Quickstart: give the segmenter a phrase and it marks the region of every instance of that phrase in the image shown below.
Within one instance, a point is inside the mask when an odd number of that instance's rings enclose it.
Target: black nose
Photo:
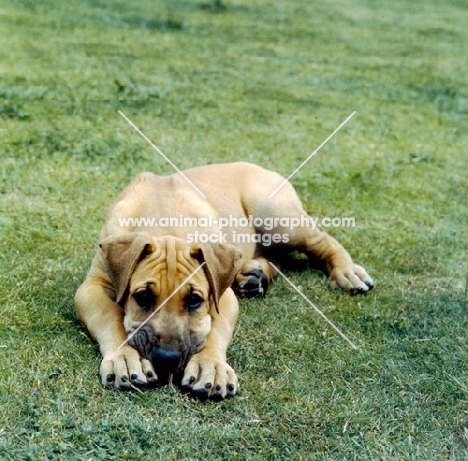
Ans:
[[[162,371],[171,373],[176,370],[179,365],[181,361],[181,353],[172,350],[163,346],[155,346],[152,350],[150,355],[150,359],[153,365],[157,369],[156,371],[158,374],[158,369]]]

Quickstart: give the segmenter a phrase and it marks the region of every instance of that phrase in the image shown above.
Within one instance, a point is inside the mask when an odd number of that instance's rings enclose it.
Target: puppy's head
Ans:
[[[103,260],[115,293],[115,300],[125,311],[124,326],[129,338],[129,344],[136,348],[142,356],[151,361],[160,380],[164,381],[171,374],[180,375],[191,356],[204,348],[211,325],[211,320],[219,311],[219,301],[224,292],[232,284],[240,262],[240,254],[232,245],[216,244],[205,245],[201,244],[191,245],[174,237],[165,237],[157,238],[145,233],[133,233],[125,235],[108,237],[100,243]]]

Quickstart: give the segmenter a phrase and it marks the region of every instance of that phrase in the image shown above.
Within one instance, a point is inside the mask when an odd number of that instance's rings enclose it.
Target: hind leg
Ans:
[[[306,254],[310,261],[317,262],[328,272],[330,287],[335,288],[341,287],[353,294],[365,293],[374,287],[374,282],[364,269],[353,262],[351,257],[339,242],[329,235],[313,226],[302,206],[298,197],[291,184],[286,183],[272,198],[268,198],[268,194],[278,183],[278,176],[268,172],[261,183],[257,182],[255,189],[255,195],[250,195],[251,199],[249,203],[248,212],[263,219],[263,226],[256,229],[257,233],[264,233],[287,235],[286,247],[291,250],[297,250]],[[303,225],[291,226],[292,219],[299,220]],[[272,248],[264,248],[263,254],[271,253]],[[267,218],[272,226],[265,225]],[[280,218],[287,218],[285,221]]]
[[[366,293],[374,287],[374,282],[364,269],[353,262],[349,254],[340,243],[328,234],[317,229],[306,228],[290,229],[290,240],[289,244],[294,248],[305,253],[313,261],[317,261],[322,264],[329,275],[329,283],[332,288],[342,288],[348,291],[352,294],[359,294]]]

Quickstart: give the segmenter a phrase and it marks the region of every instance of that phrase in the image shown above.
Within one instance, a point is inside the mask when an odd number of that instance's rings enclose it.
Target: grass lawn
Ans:
[[[468,458],[467,208],[468,172],[468,11],[463,0],[381,0],[332,0],[325,2],[293,0],[204,0],[124,1],[0,0],[0,460],[180,460],[314,459],[463,460]],[[329,229],[378,282],[375,290],[364,298],[329,289],[325,275],[315,271],[286,273],[360,348],[352,350],[280,277],[273,283],[266,298],[244,301],[229,358],[241,381],[240,395],[221,403],[192,401],[170,385],[138,394],[104,390],[98,381],[99,351],[75,317],[72,297],[88,271],[106,211],[113,199],[138,171],[172,174],[171,167],[117,114],[120,109],[180,168],[223,161],[247,160],[288,176],[350,113],[358,113],[291,179],[308,211],[319,216],[353,216],[356,227]]]

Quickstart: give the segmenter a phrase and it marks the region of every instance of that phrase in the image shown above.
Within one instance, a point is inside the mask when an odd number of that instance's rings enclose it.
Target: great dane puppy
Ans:
[[[334,238],[306,223],[308,218],[292,186],[287,182],[269,199],[269,195],[285,181],[280,175],[252,164],[238,163],[201,166],[165,177],[149,173],[140,173],[120,195],[108,213],[100,237],[100,244],[86,279],[75,294],[76,313],[99,345],[103,357],[100,374],[103,385],[123,389],[147,386],[167,382],[170,377],[198,397],[219,400],[236,395],[238,379],[226,359],[226,352],[231,340],[238,314],[237,296],[265,295],[270,279],[277,273],[268,261],[277,261],[279,255],[296,250],[304,253],[328,273],[330,286],[343,288],[353,294],[364,293],[373,288],[374,283],[363,268],[353,263],[349,254]]]

